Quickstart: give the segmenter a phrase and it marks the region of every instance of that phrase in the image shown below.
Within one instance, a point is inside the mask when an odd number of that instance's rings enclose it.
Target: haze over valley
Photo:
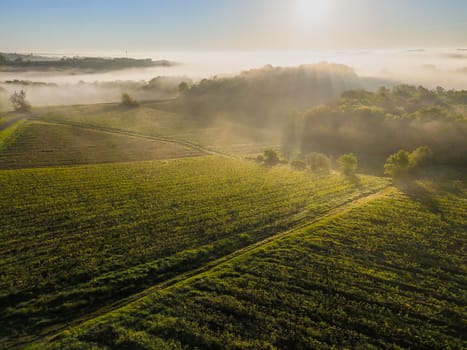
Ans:
[[[0,349],[131,349],[146,350],[231,349],[467,349],[467,40],[467,2],[460,0],[290,0],[224,0],[122,1],[0,0],[0,66]]]
[[[207,51],[195,52],[119,52],[36,53],[36,55],[54,58],[69,57],[129,57],[141,59],[163,60],[174,64],[167,66],[123,69],[100,72],[66,71],[20,71],[12,72],[0,70],[0,86],[11,92],[16,89],[24,88],[28,90],[32,102],[37,105],[76,104],[84,103],[115,102],[119,100],[122,89],[97,89],[93,85],[85,89],[83,85],[76,87],[78,83],[87,83],[124,81],[147,82],[156,77],[173,77],[179,80],[189,79],[196,81],[207,78],[237,75],[246,70],[267,66],[288,67],[325,62],[343,64],[352,68],[359,77],[366,78],[371,77],[376,79],[374,84],[362,84],[362,87],[373,89],[380,85],[405,84],[422,85],[432,89],[441,86],[447,89],[467,89],[467,51],[460,48],[451,49],[402,49],[380,50],[363,49],[358,50],[322,51],[314,50],[299,52],[295,51],[289,52]],[[61,89],[53,90],[15,84],[5,84],[15,80],[51,83],[59,85]]]

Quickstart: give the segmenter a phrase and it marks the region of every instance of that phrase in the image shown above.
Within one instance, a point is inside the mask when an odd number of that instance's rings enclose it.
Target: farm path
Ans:
[[[296,222],[292,228],[247,246],[215,260],[209,262],[201,266],[190,271],[185,272],[163,282],[148,288],[143,291],[102,308],[92,313],[78,319],[73,322],[63,326],[61,329],[56,329],[48,334],[43,334],[44,339],[51,340],[66,329],[77,326],[91,320],[102,317],[116,310],[134,303],[137,303],[147,296],[157,291],[166,291],[203,277],[209,275],[209,273],[225,264],[229,264],[242,257],[247,254],[253,253],[278,241],[284,239],[301,234],[305,231],[312,230],[315,226],[326,224],[328,221],[338,217],[356,208],[362,207],[371,202],[388,195],[396,190],[393,186],[389,186],[369,194],[361,197],[333,208],[322,214],[317,217],[311,218],[305,216]]]

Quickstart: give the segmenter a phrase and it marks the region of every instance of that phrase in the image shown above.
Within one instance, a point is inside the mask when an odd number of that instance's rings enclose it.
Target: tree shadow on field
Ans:
[[[411,199],[422,204],[426,208],[433,213],[438,214],[442,213],[439,203],[434,194],[428,189],[422,185],[418,182],[412,179],[405,179],[400,181],[395,182],[394,184],[398,189],[404,193]]]
[[[430,178],[433,179],[432,184],[436,191],[447,193],[460,197],[465,196],[467,188],[467,166],[461,167],[439,167],[431,169]]]
[[[360,178],[355,174],[344,174],[345,179],[351,184],[357,188],[360,189],[363,187]]]

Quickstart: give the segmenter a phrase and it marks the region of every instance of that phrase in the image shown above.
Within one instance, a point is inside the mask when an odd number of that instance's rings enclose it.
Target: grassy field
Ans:
[[[24,128],[23,128],[25,121],[20,119],[16,120],[18,117],[14,118],[8,117],[3,117],[0,121],[0,152],[4,150],[14,143],[21,133]]]
[[[65,125],[59,125],[35,121],[31,121],[24,125],[20,135],[7,147],[0,151],[0,169],[8,169],[34,167],[45,167],[49,166],[119,162],[189,157],[201,155],[200,151],[179,144],[159,141],[140,137],[136,137]],[[16,124],[5,129],[16,128]]]
[[[327,176],[292,170],[289,165],[264,166],[235,157],[259,154],[275,138],[228,123],[205,125],[183,114],[171,112],[169,102],[146,103],[134,110],[112,104],[39,108],[27,116],[14,113],[0,115],[0,348],[71,349],[462,349],[467,347],[467,266],[466,262],[467,194],[465,174],[438,169],[426,173],[423,181],[412,180],[394,185],[386,178],[359,175],[357,182],[331,171]]]
[[[212,156],[189,159],[36,169],[4,170],[0,172],[0,223],[1,257],[0,304],[9,306],[0,313],[0,345],[35,339],[34,335],[47,333],[150,287],[297,225],[305,223],[335,208],[379,190],[388,184],[386,179],[363,177],[358,187],[339,175],[317,177],[305,172],[292,171],[287,167],[268,168],[244,161]]]
[[[405,193],[395,188],[325,218],[284,238],[262,246],[198,275],[174,285],[157,291],[133,303],[62,333],[48,344],[48,349],[117,349],[380,349],[463,349],[467,346],[466,327],[467,286],[466,244],[467,210],[465,182],[453,181],[439,185],[432,182],[417,182],[405,187]]]
[[[267,131],[244,126],[223,120],[222,116],[217,116],[216,122],[207,124],[198,119],[183,113],[172,112],[171,101],[165,102],[147,102],[138,108],[132,109],[124,108],[117,104],[106,104],[71,106],[39,108],[35,110],[37,116],[48,120],[121,130],[149,136],[164,137],[176,140],[189,142],[219,152],[236,155],[249,155],[261,153],[263,149],[270,147],[278,147],[281,138]]]

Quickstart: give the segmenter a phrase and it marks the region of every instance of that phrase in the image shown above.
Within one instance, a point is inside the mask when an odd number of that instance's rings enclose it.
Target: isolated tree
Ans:
[[[121,99],[121,103],[123,106],[130,107],[135,107],[139,106],[139,102],[134,99],[128,94],[127,93],[123,93]]]
[[[272,149],[268,149],[263,152],[263,154],[264,164],[272,166],[277,164],[278,162],[279,164],[279,157],[277,153],[277,152]]]
[[[421,146],[409,154],[409,166],[411,171],[413,170],[415,171],[429,164],[432,158],[433,154],[432,150],[429,147],[425,146]]]
[[[306,168],[306,163],[300,160],[294,160],[291,162],[291,166],[296,169],[299,170],[305,170]]]
[[[405,176],[408,172],[410,163],[409,156],[409,152],[401,149],[397,152],[393,154],[388,157],[384,166],[385,171],[383,172],[387,175],[393,178],[399,178]]]
[[[331,162],[329,158],[325,155],[321,153],[317,153],[313,152],[305,156],[305,161],[306,163],[309,167],[311,171],[316,172],[329,172],[331,168]]]
[[[357,168],[358,161],[356,156],[354,154],[350,153],[348,154],[344,154],[340,156],[337,160],[339,167],[340,172],[346,176],[351,177],[355,177],[355,175]]]
[[[10,97],[10,100],[15,110],[16,111],[23,112],[27,112],[31,110],[31,106],[27,100],[26,99],[26,94],[24,90],[21,90],[19,93],[15,91]]]
[[[393,154],[388,157],[384,166],[385,170],[385,174],[395,179],[403,177],[409,174],[415,174],[420,171],[424,167],[429,165],[433,155],[433,153],[430,148],[426,146],[422,146],[410,153],[404,150],[400,150],[394,154]]]

